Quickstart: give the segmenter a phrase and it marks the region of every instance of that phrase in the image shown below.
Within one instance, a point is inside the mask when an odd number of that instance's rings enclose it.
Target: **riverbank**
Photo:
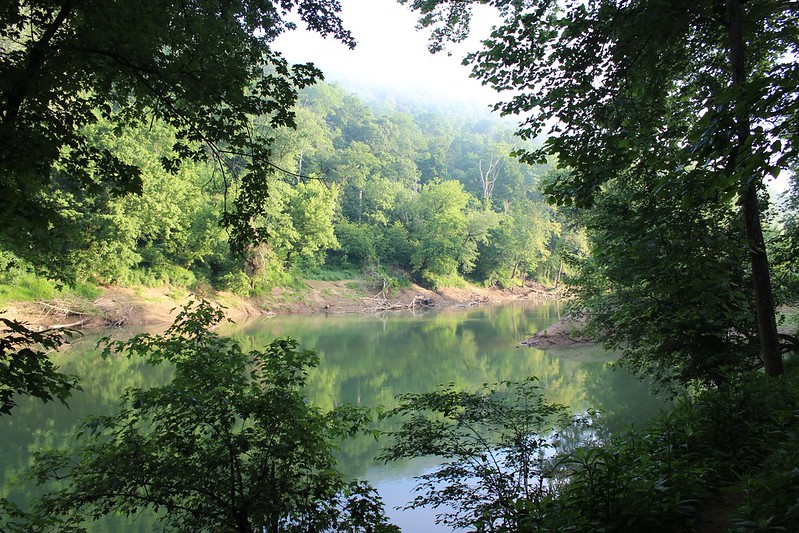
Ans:
[[[167,324],[173,321],[177,309],[192,299],[203,297],[224,307],[227,318],[238,320],[250,317],[318,313],[332,314],[345,313],[374,313],[408,309],[413,310],[453,307],[470,307],[484,304],[523,300],[543,300],[556,298],[557,292],[537,283],[507,290],[469,286],[462,288],[446,288],[433,291],[414,284],[404,288],[390,290],[375,286],[362,279],[332,281],[307,280],[301,288],[275,288],[269,294],[246,298],[224,291],[197,294],[184,288],[170,286],[150,287],[103,287],[99,296],[91,299],[75,296],[64,296],[55,299],[12,303],[4,306],[3,317],[23,322],[34,328],[67,327],[77,329]]]

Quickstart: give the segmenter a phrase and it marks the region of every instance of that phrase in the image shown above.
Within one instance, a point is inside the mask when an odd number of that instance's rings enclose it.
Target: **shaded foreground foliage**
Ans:
[[[568,410],[562,405],[547,403],[535,383],[535,378],[518,383],[504,382],[485,386],[477,393],[457,391],[452,384],[429,393],[400,395],[400,406],[388,412],[387,416],[408,417],[400,429],[393,433],[394,444],[383,452],[382,459],[389,461],[430,455],[443,458],[446,462],[431,473],[420,476],[420,483],[416,490],[420,494],[409,504],[409,508],[427,506],[452,508],[438,516],[439,521],[456,528],[476,527],[480,530],[494,530],[499,527],[510,531],[525,527],[529,507],[537,505],[549,492],[546,487],[546,452],[554,446],[547,437],[553,428],[567,426],[569,418]]]
[[[683,306],[648,263],[664,249],[660,243],[673,237],[670,226],[684,219],[699,223],[691,228],[701,233],[712,210],[724,216],[718,228],[728,227],[732,242],[720,249],[712,233],[707,241],[699,233],[687,250],[679,246],[663,259],[682,282],[705,252],[710,253],[704,269],[727,268],[728,278],[712,276],[717,286],[699,286],[710,300],[717,294],[745,294],[755,328],[741,322],[741,300],[719,300],[703,307],[716,307],[710,321],[691,333],[701,351],[720,355],[716,361],[698,360],[677,374],[702,374],[708,364],[725,363],[727,346],[741,343],[722,333],[746,325],[743,335],[754,333],[766,373],[777,376],[783,372],[770,270],[763,234],[768,197],[763,193],[765,178],[796,171],[799,109],[797,54],[799,5],[778,0],[623,1],[555,2],[548,0],[398,0],[418,13],[420,26],[433,28],[431,50],[439,51],[450,41],[463,41],[476,6],[492,6],[502,18],[478,51],[465,58],[477,78],[508,96],[495,109],[521,117],[518,133],[524,140],[548,135],[542,146],[518,151],[521,160],[530,163],[556,156],[561,170],[543,189],[553,202],[611,214],[591,238],[598,266],[597,278],[643,300],[653,323],[664,324],[660,332],[650,326],[640,342],[636,328],[637,309],[611,291],[604,300],[596,294],[584,302],[590,322],[596,315],[601,327],[618,329],[612,343],[639,344],[629,354],[634,367],[661,371],[646,351],[665,354],[664,368],[687,352],[668,332],[678,330],[684,317],[662,311]],[[605,243],[603,229],[637,246],[636,254],[618,254],[613,241]],[[620,192],[636,212],[614,210],[605,202]],[[636,210],[648,197],[677,216]],[[740,283],[741,258],[748,261],[748,279]],[[733,214],[739,223],[731,226],[729,216]],[[683,284],[678,295],[692,288]],[[721,251],[720,262],[712,256]]]
[[[123,396],[119,410],[114,415],[89,418],[78,435],[77,449],[38,453],[29,475],[39,483],[63,482],[35,504],[28,515],[12,509],[3,530],[20,531],[82,530],[84,522],[112,514],[134,515],[145,508],[156,512],[165,531],[396,531],[385,519],[381,502],[373,488],[363,481],[347,481],[337,469],[334,454],[336,440],[364,429],[369,414],[363,409],[346,406],[324,413],[307,402],[303,392],[307,368],[318,363],[315,352],[299,350],[294,339],[277,339],[260,351],[244,352],[236,341],[220,337],[210,330],[222,319],[222,312],[203,302],[192,309],[185,308],[164,335],[138,335],[127,341],[108,343],[105,353],[142,357],[152,364],[172,364],[176,372],[168,385],[147,389],[129,388]]]
[[[68,330],[55,330],[33,331],[20,322],[0,317],[0,394],[0,415],[9,415],[16,404],[15,395],[29,395],[46,402],[56,399],[65,404],[73,389],[79,388],[76,377],[60,373],[45,351],[56,350],[72,332]]]
[[[459,392],[449,387],[427,394],[402,396],[402,405],[389,414],[403,416],[403,426],[393,434],[394,442],[383,454],[385,460],[432,455],[442,456],[446,461],[440,468],[419,478],[416,497],[408,507],[445,506],[436,519],[447,525],[480,531],[583,532],[665,532],[689,530],[697,525],[705,507],[712,504],[722,490],[742,494],[742,505],[732,523],[737,531],[798,530],[799,518],[796,460],[799,449],[799,376],[795,371],[776,381],[752,374],[741,380],[726,380],[723,386],[685,394],[671,408],[644,426],[610,436],[601,429],[601,416],[564,417],[564,407],[546,403],[531,380],[520,383],[488,386],[475,393]]]

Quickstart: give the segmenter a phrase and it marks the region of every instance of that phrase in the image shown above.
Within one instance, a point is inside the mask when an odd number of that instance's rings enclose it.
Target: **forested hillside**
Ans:
[[[419,107],[381,104],[370,106],[335,85],[321,84],[303,90],[296,112],[297,129],[273,128],[261,120],[256,126],[274,140],[270,162],[274,170],[257,224],[266,231],[267,241],[233,254],[221,222],[240,190],[232,172],[221,172],[212,162],[185,162],[174,174],[164,164],[176,139],[174,129],[158,119],[122,128],[104,119],[86,129],[97,150],[108,150],[126,163],[142,169],[142,192],[137,195],[88,194],[63,185],[57,170],[43,195],[60,219],[48,232],[51,246],[16,257],[11,249],[2,251],[0,275],[4,284],[25,282],[27,272],[37,272],[74,282],[96,284],[169,284],[210,286],[248,295],[297,278],[324,265],[359,270],[391,280],[416,280],[430,287],[461,284],[464,275],[477,282],[505,287],[521,283],[526,277],[555,283],[566,255],[584,251],[580,233],[534,191],[551,166],[521,164],[510,154],[518,143],[509,124],[487,116],[452,117]]]
[[[553,2],[549,0],[397,0],[414,11],[434,53],[465,40],[486,8],[497,23],[465,61],[475,78],[498,93],[494,111],[515,118],[515,125],[485,115],[444,113],[418,104],[363,100],[323,80],[314,63],[291,64],[272,44],[298,24],[353,49],[357,40],[343,25],[341,0],[58,2],[19,0],[0,9],[0,178],[4,223],[0,227],[0,302],[51,297],[60,287],[89,296],[100,286],[177,285],[198,294],[164,334],[103,341],[103,358],[128,357],[174,369],[174,377],[163,386],[126,388],[115,415],[88,418],[72,450],[34,452],[25,476],[36,483],[60,482],[26,508],[0,495],[0,531],[80,531],[85,520],[151,509],[167,530],[396,532],[374,487],[344,477],[334,455],[341,438],[363,433],[382,440],[382,461],[448,459],[423,473],[406,508],[433,506],[446,526],[479,531],[711,531],[709,514],[736,531],[799,531],[799,337],[796,333],[799,287],[799,1],[739,0]],[[673,405],[642,428],[611,432],[601,408],[573,410],[552,401],[554,371],[489,383],[491,356],[461,342],[480,335],[450,324],[440,333],[456,341],[450,348],[486,377],[481,389],[469,392],[455,382],[417,393],[408,388],[376,410],[361,404],[361,385],[386,391],[387,368],[357,383],[357,405],[316,406],[306,398],[308,377],[323,357],[288,337],[251,345],[217,333],[225,311],[203,298],[217,289],[254,297],[311,278],[360,276],[391,288],[414,281],[432,289],[475,283],[506,288],[531,280],[556,286],[568,281],[570,313],[586,338],[613,352],[617,362],[672,396]],[[68,325],[36,330],[0,315],[0,415],[10,415],[24,396],[65,403],[81,387],[79,378],[61,373],[49,355],[67,342]],[[428,349],[437,332],[420,327],[420,356],[407,365],[418,375],[445,363]],[[362,365],[368,349],[340,345]],[[773,179],[789,184],[781,197],[769,188]],[[372,419],[395,424],[381,434]]]

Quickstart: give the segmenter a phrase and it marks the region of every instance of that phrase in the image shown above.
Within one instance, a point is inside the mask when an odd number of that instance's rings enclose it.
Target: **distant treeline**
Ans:
[[[563,258],[585,250],[584,237],[536,192],[539,181],[552,167],[523,165],[510,155],[518,145],[511,125],[490,117],[444,115],[423,108],[384,103],[370,106],[336,86],[321,83],[304,91],[296,111],[296,129],[282,128],[270,131],[266,121],[255,118],[254,125],[274,138],[270,163],[272,169],[263,215],[253,222],[266,231],[266,241],[233,255],[220,222],[233,204],[240,188],[236,178],[236,158],[226,158],[226,168],[185,160],[176,172],[168,172],[168,158],[176,137],[171,127],[156,120],[121,129],[101,120],[90,132],[98,148],[112,151],[127,163],[142,168],[143,189],[139,195],[116,196],[106,191],[62,186],[71,182],[55,171],[44,201],[63,221],[51,230],[51,247],[22,261],[9,251],[0,251],[0,283],[11,284],[32,272],[44,272],[76,283],[205,285],[249,295],[312,273],[322,267],[341,270],[354,269],[390,280],[414,280],[430,286],[458,285],[465,277],[474,282],[508,287],[529,279],[554,283],[563,273]],[[100,183],[102,168],[90,168]]]

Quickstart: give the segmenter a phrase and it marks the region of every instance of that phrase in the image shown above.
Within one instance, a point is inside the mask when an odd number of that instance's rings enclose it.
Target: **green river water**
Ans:
[[[279,317],[223,326],[221,333],[239,338],[245,349],[265,346],[274,337],[292,335],[306,348],[317,349],[321,364],[310,373],[308,393],[310,400],[324,409],[344,403],[391,407],[398,393],[431,391],[436,385],[451,382],[466,390],[477,390],[483,383],[537,376],[549,399],[569,406],[577,413],[591,407],[602,409],[611,431],[647,420],[663,404],[649,395],[646,386],[623,371],[609,368],[615,356],[595,347],[574,347],[543,351],[518,346],[520,341],[553,323],[558,317],[558,304],[552,302],[540,304],[520,303],[418,314],[396,313],[382,316],[348,315],[320,315]],[[103,333],[91,332],[55,358],[64,372],[80,375],[83,391],[74,394],[67,407],[23,399],[11,415],[0,418],[0,484],[2,495],[22,504],[35,490],[13,481],[28,462],[31,453],[36,449],[69,446],[83,416],[112,411],[125,388],[162,384],[169,379],[170,369],[163,367],[152,368],[133,359],[102,359],[94,344]],[[344,472],[371,480],[383,497],[393,522],[408,532],[448,531],[434,524],[435,510],[400,511],[393,509],[412,500],[413,477],[437,465],[434,459],[384,465],[373,460],[382,444],[366,437],[342,443],[340,463]],[[152,515],[145,513],[135,519],[110,519],[94,525],[91,531],[152,532]],[[116,331],[117,336],[131,333]]]

